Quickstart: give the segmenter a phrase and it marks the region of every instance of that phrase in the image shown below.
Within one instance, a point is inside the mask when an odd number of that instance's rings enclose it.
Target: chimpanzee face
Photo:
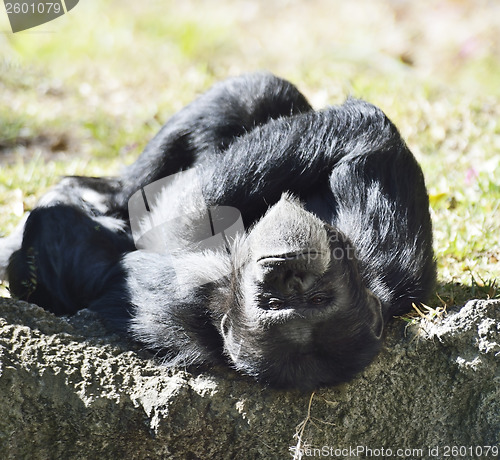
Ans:
[[[278,387],[297,387],[307,389],[339,383],[348,380],[369,363],[378,351],[383,325],[380,302],[363,284],[358,271],[354,250],[342,234],[305,210],[299,202],[285,195],[252,229],[236,255],[240,264],[239,274],[234,279],[239,279],[233,306],[224,316],[222,323],[225,350],[235,368]]]

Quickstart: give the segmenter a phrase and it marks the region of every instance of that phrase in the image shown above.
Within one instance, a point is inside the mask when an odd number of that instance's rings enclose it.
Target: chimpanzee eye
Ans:
[[[310,301],[314,304],[316,305],[323,304],[327,299],[324,295],[318,294],[311,297]]]
[[[281,299],[274,298],[270,298],[272,299],[269,299],[268,304],[269,308],[275,310],[282,308],[284,303]]]

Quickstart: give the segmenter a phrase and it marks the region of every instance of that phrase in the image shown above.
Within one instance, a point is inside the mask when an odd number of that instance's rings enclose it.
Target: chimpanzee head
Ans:
[[[235,270],[230,291],[234,297],[221,323],[225,351],[235,368],[279,388],[297,387],[305,390],[336,384],[350,379],[370,362],[378,351],[383,327],[383,322],[380,302],[364,285],[360,276],[354,248],[341,233],[304,209],[300,202],[285,194],[251,230],[234,252]]]

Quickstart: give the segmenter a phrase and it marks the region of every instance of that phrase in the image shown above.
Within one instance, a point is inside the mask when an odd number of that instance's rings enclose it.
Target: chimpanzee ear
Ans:
[[[371,320],[370,318],[372,332],[378,340],[382,336],[384,324],[382,312],[382,308],[380,300],[374,295],[371,291],[367,290],[368,297],[367,302],[371,315]]]

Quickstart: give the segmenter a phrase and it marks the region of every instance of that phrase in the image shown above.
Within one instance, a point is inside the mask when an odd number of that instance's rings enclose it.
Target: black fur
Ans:
[[[128,332],[151,349],[161,351],[169,365],[189,365],[220,361],[275,387],[308,389],[345,382],[370,363],[380,347],[383,325],[393,316],[408,312],[413,302],[424,302],[432,290],[435,278],[429,205],[422,171],[393,124],[377,107],[352,98],[342,105],[315,112],[293,85],[270,74],[251,74],[221,82],[170,119],[137,160],[118,178],[67,178],[43,199],[26,221],[21,247],[12,255],[7,271],[12,293],[62,315],[87,307],[101,313],[109,323]],[[192,174],[182,174],[157,197],[151,214],[166,221],[161,236],[178,249],[168,255],[134,248],[127,213],[127,204],[132,195],[150,182],[196,166],[198,182],[195,187]],[[200,250],[196,236],[204,218],[222,205],[239,209],[247,231],[228,243],[228,247]]]

